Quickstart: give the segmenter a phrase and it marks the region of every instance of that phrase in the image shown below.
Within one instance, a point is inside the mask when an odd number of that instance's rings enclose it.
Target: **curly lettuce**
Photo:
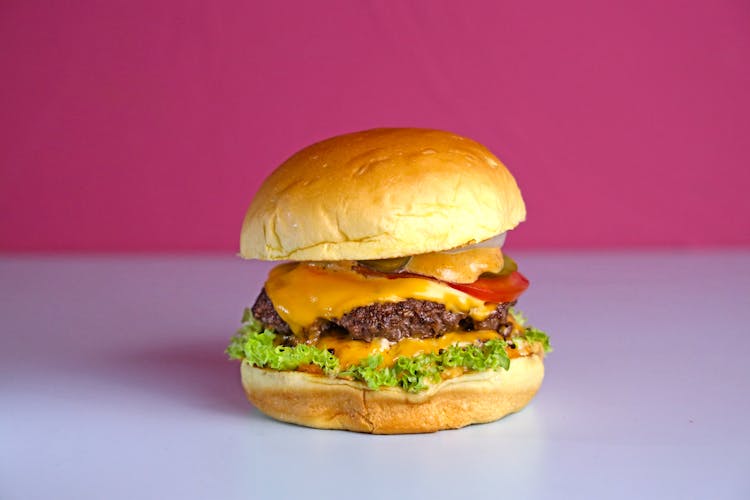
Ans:
[[[277,370],[295,370],[304,365],[316,365],[328,376],[364,382],[370,389],[375,390],[385,387],[399,387],[405,391],[415,393],[425,390],[432,384],[439,382],[444,371],[455,368],[463,369],[467,371],[507,370],[511,364],[506,349],[508,344],[502,339],[494,339],[481,344],[453,345],[434,353],[421,353],[411,357],[398,357],[392,366],[384,366],[382,354],[368,356],[355,365],[341,371],[339,359],[330,351],[305,344],[290,346],[279,345],[280,338],[271,329],[264,329],[260,322],[254,319],[247,308],[243,317],[242,326],[232,338],[225,352],[233,359],[244,359],[255,366]],[[548,336],[540,330],[524,326],[525,318],[518,312],[513,310],[514,319],[520,328],[511,341],[539,342],[547,353],[551,351]]]
[[[436,353],[421,353],[411,357],[398,357],[392,367],[382,367],[383,360],[380,354],[370,356],[359,363],[339,373],[341,376],[364,382],[372,389],[397,386],[408,392],[419,392],[428,388],[431,383],[440,382],[442,372],[450,368],[461,368],[471,371],[509,369],[510,361],[505,348],[507,344],[500,339],[493,339],[481,345],[472,344],[464,346],[453,345]]]
[[[245,313],[242,327],[232,338],[226,352],[231,359],[244,359],[255,366],[277,370],[295,370],[302,365],[316,365],[327,375],[335,375],[339,370],[340,363],[338,358],[329,351],[304,344],[289,346],[277,345],[277,335],[271,330],[262,328],[261,323]]]

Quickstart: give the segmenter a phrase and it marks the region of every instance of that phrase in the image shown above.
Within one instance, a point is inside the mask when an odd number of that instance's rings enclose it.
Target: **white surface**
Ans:
[[[0,499],[291,498],[750,498],[750,434],[747,423],[750,407],[750,252],[676,254],[515,254],[522,270],[533,283],[519,304],[534,325],[549,331],[555,350],[547,360],[547,377],[539,394],[526,410],[495,423],[428,435],[376,436],[302,428],[269,420],[244,402],[237,365],[226,360],[222,351],[239,322],[243,307],[255,299],[269,265],[212,257],[0,257]]]

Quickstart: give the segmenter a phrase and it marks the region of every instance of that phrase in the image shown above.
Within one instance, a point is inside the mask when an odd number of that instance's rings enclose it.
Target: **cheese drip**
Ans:
[[[437,353],[441,350],[455,344],[460,345],[465,345],[477,342],[483,342],[494,339],[502,339],[501,335],[497,332],[489,330],[480,330],[482,331],[449,333],[437,338],[417,339],[407,338],[395,343],[388,342],[385,338],[368,342],[350,339],[345,337],[323,336],[315,343],[316,347],[323,349],[333,349],[335,355],[339,358],[342,370],[357,364],[369,356],[379,354],[383,357],[383,367],[392,366],[398,357],[411,357],[424,353]]]
[[[441,303],[450,311],[467,314],[477,320],[483,320],[496,309],[496,304],[487,303],[470,295],[433,280],[415,277],[390,279],[378,276],[364,276],[345,268],[330,268],[310,263],[289,263],[278,266],[271,270],[265,289],[277,312],[295,334],[300,334],[303,328],[311,324],[318,318],[332,319],[339,318],[353,309],[375,303],[398,302],[410,298]]]

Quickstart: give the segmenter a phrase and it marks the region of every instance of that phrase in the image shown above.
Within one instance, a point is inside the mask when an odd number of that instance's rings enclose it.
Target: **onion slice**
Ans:
[[[442,252],[442,253],[453,254],[477,248],[502,248],[506,238],[507,232],[503,232],[493,237],[483,241],[469,245],[464,246]]]

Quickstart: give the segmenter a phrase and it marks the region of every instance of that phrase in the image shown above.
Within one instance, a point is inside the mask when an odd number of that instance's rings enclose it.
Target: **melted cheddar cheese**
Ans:
[[[339,358],[342,369],[355,365],[370,355],[380,354],[383,358],[383,366],[392,366],[398,357],[411,357],[424,353],[437,353],[441,350],[455,344],[460,345],[465,345],[480,341],[484,342],[489,340],[502,338],[497,332],[488,330],[480,330],[482,331],[449,333],[437,338],[417,339],[407,338],[395,343],[389,342],[385,339],[377,339],[371,342],[355,340],[342,336],[323,336],[315,343],[316,347],[323,349],[333,349],[335,355]]]
[[[477,248],[454,253],[431,253],[416,255],[411,257],[405,267],[406,270],[417,274],[435,277],[440,280],[456,283],[471,283],[475,281],[485,272],[496,273],[502,271],[504,260],[500,248]]]
[[[265,289],[277,312],[295,334],[299,335],[303,328],[310,325],[318,318],[332,319],[339,318],[353,309],[375,303],[396,302],[411,298],[442,303],[449,311],[465,313],[477,320],[483,320],[496,309],[496,304],[486,303],[479,299],[434,280],[416,277],[390,279],[378,276],[365,276],[344,267],[328,267],[311,263],[289,263],[274,267],[265,285]]]

